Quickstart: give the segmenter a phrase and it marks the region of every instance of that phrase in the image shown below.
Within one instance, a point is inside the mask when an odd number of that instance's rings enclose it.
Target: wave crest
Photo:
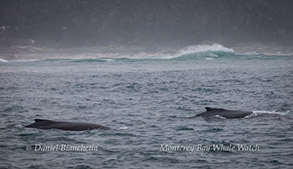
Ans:
[[[174,58],[177,59],[191,59],[204,57],[208,60],[214,60],[212,59],[217,57],[224,56],[232,56],[236,55],[234,50],[230,48],[227,48],[220,44],[214,44],[210,45],[203,45],[189,46],[178,51],[178,52]]]
[[[235,51],[233,49],[227,48],[220,44],[214,44],[210,45],[203,45],[189,46],[180,50],[179,53],[181,55],[191,54],[198,53],[215,52],[220,52],[231,53],[235,53]]]
[[[0,62],[9,62],[7,60],[0,58]]]

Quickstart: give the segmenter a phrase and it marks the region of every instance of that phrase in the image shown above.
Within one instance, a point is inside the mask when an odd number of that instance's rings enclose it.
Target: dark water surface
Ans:
[[[167,59],[85,59],[75,60],[65,59],[0,63],[0,111],[1,115],[0,134],[0,168],[135,168],[293,168],[293,62],[293,58],[289,56],[245,55],[231,55],[223,53],[217,57],[185,55],[179,58]],[[57,130],[42,130],[22,127],[31,123],[36,118],[41,118],[54,120],[87,122],[110,126],[114,130],[106,131],[97,130],[77,132]],[[252,116],[243,119],[204,118],[188,118],[204,111],[205,106],[255,111]],[[59,148],[64,145],[69,146],[95,146],[98,148],[84,151],[66,151]],[[39,150],[40,146],[46,147],[60,146],[57,150]],[[215,150],[215,146],[223,147]],[[237,146],[247,147],[242,149]]]

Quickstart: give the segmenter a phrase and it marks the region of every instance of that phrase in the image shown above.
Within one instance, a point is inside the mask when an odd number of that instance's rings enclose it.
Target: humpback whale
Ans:
[[[35,122],[29,125],[28,125],[24,127],[30,128],[47,129],[57,129],[73,131],[80,131],[98,129],[108,130],[111,128],[100,125],[89,123],[70,122],[57,121],[41,119],[35,119]]]
[[[196,115],[196,116],[207,117],[212,117],[219,116],[224,117],[228,119],[239,118],[243,118],[248,115],[252,114],[252,111],[247,111],[233,110],[229,110],[220,108],[216,108],[206,107],[205,106],[206,112],[201,113]]]

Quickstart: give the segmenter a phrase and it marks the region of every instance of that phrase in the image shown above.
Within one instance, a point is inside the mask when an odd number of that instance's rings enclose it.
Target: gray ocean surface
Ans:
[[[293,56],[286,56],[257,54],[241,55],[228,50],[216,50],[185,53],[177,57],[145,58],[99,58],[77,59],[52,59],[32,61],[18,61],[0,62],[0,110],[1,116],[0,131],[0,168],[53,168],[57,169],[120,168],[231,168],[293,168]],[[42,130],[22,127],[34,122],[36,118],[65,121],[87,122],[99,124],[113,128],[110,130],[95,130],[78,132],[58,130]],[[196,118],[190,118],[203,111],[206,106],[240,110],[250,110],[255,112],[248,117],[241,119],[225,119],[221,117],[206,119],[200,117]],[[95,149],[61,149],[60,146],[77,147],[95,147]]]

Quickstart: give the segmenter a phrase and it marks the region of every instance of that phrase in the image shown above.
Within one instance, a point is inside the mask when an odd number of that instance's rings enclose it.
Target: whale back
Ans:
[[[30,128],[47,129],[57,129],[75,131],[79,131],[97,129],[101,129],[108,130],[111,128],[100,125],[89,123],[70,122],[56,121],[49,120],[43,119],[35,119],[35,122],[29,125],[25,126],[26,127]]]
[[[242,118],[252,113],[251,111],[232,110],[229,110],[221,108],[217,108],[205,107],[206,111],[206,112],[201,113],[195,116],[208,117],[212,117],[219,116],[230,119],[235,118]]]

